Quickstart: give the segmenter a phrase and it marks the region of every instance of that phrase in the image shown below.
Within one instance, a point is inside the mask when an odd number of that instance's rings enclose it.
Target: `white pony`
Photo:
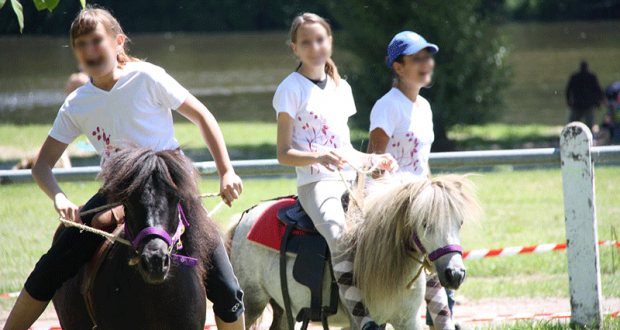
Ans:
[[[449,175],[428,179],[418,179],[406,174],[399,174],[375,181],[367,187],[365,195],[355,198],[361,205],[361,210],[350,203],[346,236],[355,255],[354,269],[355,281],[362,291],[365,302],[372,316],[378,324],[389,323],[396,329],[420,329],[419,309],[425,292],[425,272],[437,272],[441,284],[446,288],[457,289],[466,277],[459,242],[459,230],[464,221],[476,220],[479,208],[475,197],[470,190],[471,182],[463,176]],[[256,219],[272,202],[265,202],[243,214],[239,222],[228,231],[230,256],[235,273],[244,292],[246,327],[250,327],[262,314],[268,303],[272,305],[274,315],[270,330],[287,329],[287,324],[279,276],[279,255],[277,251],[247,240],[247,235]],[[288,285],[293,315],[297,315],[300,309],[310,306],[310,290],[293,280],[292,271],[295,257],[289,255],[287,261]],[[341,304],[338,313],[328,318],[329,325],[356,328]],[[324,275],[324,305],[328,305],[331,275],[327,269]]]

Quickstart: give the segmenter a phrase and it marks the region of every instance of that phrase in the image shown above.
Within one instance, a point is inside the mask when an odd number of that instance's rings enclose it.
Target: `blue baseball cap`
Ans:
[[[438,48],[436,45],[428,43],[423,37],[416,33],[411,31],[404,31],[395,35],[395,36],[391,41],[387,48],[388,58],[387,66],[390,67],[396,58],[401,55],[411,55],[425,48],[429,48],[429,51],[434,54],[438,52]]]

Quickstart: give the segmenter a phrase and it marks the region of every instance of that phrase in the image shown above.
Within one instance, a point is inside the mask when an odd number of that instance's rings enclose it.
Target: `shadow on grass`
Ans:
[[[559,136],[535,135],[528,135],[526,136],[510,136],[503,139],[491,139],[479,137],[472,137],[462,140],[450,141],[453,145],[452,151],[481,150],[517,149],[548,148],[559,148]]]

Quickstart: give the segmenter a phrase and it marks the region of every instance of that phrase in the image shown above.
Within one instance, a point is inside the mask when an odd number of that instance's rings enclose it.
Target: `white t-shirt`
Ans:
[[[350,133],[347,124],[348,118],[354,114],[356,110],[351,89],[347,81],[341,80],[338,87],[329,75],[326,87],[322,89],[301,74],[294,72],[287,77],[278,87],[273,98],[273,105],[277,114],[284,112],[291,116],[295,122],[293,131],[292,146],[297,150],[308,152],[326,152],[334,150],[347,160],[355,161],[353,154],[354,150],[350,142]],[[337,172],[331,172],[318,163],[307,166],[296,166],[297,178],[297,187],[321,180],[342,180]],[[345,169],[341,171],[346,180],[355,180],[355,171],[350,167],[345,165]]]
[[[180,145],[174,137],[173,121],[171,109],[176,109],[189,97],[189,92],[160,67],[146,62],[129,62],[124,65],[119,79],[109,92],[94,86],[90,81],[70,94],[61,107],[51,130],[49,136],[61,142],[69,144],[82,134],[86,136],[97,151],[104,158],[111,156],[109,148],[128,142],[141,147],[151,148],[156,151],[176,149]]]
[[[431,148],[434,138],[432,114],[429,102],[421,96],[417,95],[417,105],[408,98],[397,88],[393,88],[376,102],[371,112],[370,119],[370,131],[380,127],[390,138],[386,152],[392,154],[399,164],[399,171],[406,171],[421,176],[427,176],[429,172],[428,163]]]

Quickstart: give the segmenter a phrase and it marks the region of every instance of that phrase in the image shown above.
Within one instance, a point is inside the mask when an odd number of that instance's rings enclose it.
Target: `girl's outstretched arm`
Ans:
[[[33,176],[36,182],[43,192],[54,201],[54,207],[61,217],[74,222],[81,222],[79,218],[79,208],[74,203],[70,201],[59,186],[57,181],[52,172],[53,167],[66,149],[68,145],[48,136],[40,150],[32,169]]]
[[[216,120],[210,111],[200,101],[190,94],[177,111],[198,126],[202,136],[214,159],[220,178],[220,191],[222,194],[222,198],[226,201],[229,206],[233,200],[237,199],[243,190],[243,185],[241,179],[235,172],[231,164],[222,133],[220,128]]]

